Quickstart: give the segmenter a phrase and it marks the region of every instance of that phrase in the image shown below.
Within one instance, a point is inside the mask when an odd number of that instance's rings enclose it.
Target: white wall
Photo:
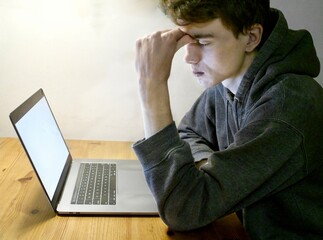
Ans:
[[[134,67],[135,39],[156,30],[173,27],[172,23],[157,9],[157,1],[147,0],[57,0],[53,1],[47,0],[0,0],[0,137],[9,136],[16,136],[8,118],[9,113],[24,100],[39,88],[43,88],[47,96],[65,137],[71,139],[136,140],[143,137],[143,130],[137,88],[136,75]],[[287,0],[272,0],[272,6],[284,10],[292,28],[307,28],[312,32],[319,56],[323,63],[323,43],[322,18],[323,0],[289,0],[287,6]],[[174,119],[178,122],[203,90],[191,75],[189,68],[183,61],[184,51],[180,50],[174,61],[174,69],[170,83]],[[322,73],[317,80],[323,85]]]

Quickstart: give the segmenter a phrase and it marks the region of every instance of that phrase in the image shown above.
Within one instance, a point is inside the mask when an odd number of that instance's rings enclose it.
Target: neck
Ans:
[[[224,79],[226,80],[222,81],[223,86],[230,90],[235,96],[237,92],[241,82],[245,74],[251,65],[256,55],[256,52],[251,52],[253,53],[248,54],[241,68],[240,73],[236,76],[232,78]]]
[[[242,74],[235,78],[231,79],[227,79],[223,81],[222,82],[223,86],[230,90],[234,95],[235,95],[242,80],[244,74]]]

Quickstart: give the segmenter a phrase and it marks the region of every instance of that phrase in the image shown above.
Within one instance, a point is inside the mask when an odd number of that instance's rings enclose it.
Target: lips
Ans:
[[[204,72],[198,71],[193,71],[194,76],[199,77],[203,76],[204,74]]]

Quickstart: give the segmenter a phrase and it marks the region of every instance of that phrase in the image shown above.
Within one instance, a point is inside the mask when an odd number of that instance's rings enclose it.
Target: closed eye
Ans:
[[[210,42],[198,40],[199,41],[197,41],[200,46],[206,46],[210,44]]]

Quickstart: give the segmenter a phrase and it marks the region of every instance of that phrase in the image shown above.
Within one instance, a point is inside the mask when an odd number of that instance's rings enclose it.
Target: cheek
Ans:
[[[231,62],[230,58],[231,59],[225,51],[221,50],[218,50],[214,51],[203,54],[203,61],[205,65],[208,69],[208,71],[213,72],[220,73],[218,74],[223,74],[230,68]]]
[[[235,75],[237,71],[239,71],[240,68],[244,58],[244,52],[240,49],[238,49],[230,47],[231,48],[226,48],[218,49],[215,51],[203,54],[203,61],[209,72],[226,77],[230,77],[231,75]]]

